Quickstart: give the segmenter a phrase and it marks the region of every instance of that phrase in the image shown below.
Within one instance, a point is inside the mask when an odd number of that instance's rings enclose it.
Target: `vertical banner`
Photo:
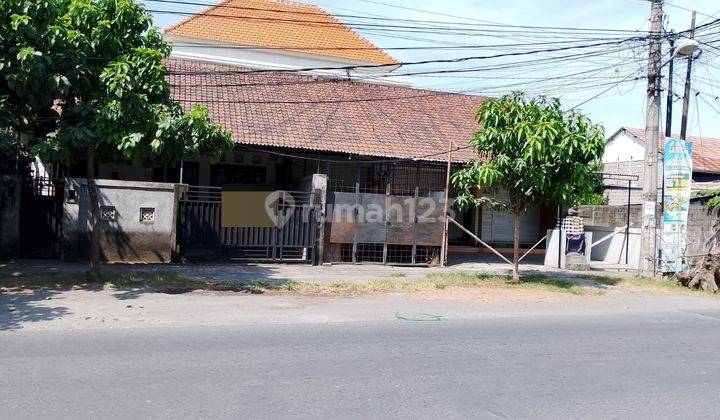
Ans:
[[[692,172],[692,142],[673,138],[666,138],[664,145],[664,205],[662,239],[661,247],[662,253],[661,270],[666,273],[682,272],[688,269],[683,257],[687,248],[687,221],[691,194]]]

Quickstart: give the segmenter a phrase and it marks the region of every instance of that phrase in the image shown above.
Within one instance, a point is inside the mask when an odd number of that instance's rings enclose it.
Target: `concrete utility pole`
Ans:
[[[658,149],[660,121],[659,117],[660,101],[659,77],[661,54],[661,35],[663,15],[662,0],[651,0],[651,28],[650,33],[646,117],[645,140],[645,162],[642,199],[643,199],[640,260],[639,265],[639,274],[644,277],[653,277],[655,273],[656,258],[657,216],[656,206],[657,200],[658,172]]]
[[[689,102],[691,90],[691,79],[693,56],[692,52],[688,57],[687,71],[684,89],[683,104],[681,122],[681,127],[680,138],[686,141],[688,116]],[[694,38],[694,34],[696,18],[696,11],[693,10],[691,17],[691,28],[689,38]]]
[[[449,244],[449,222],[448,218],[449,198],[450,181],[452,160],[453,142],[449,140],[447,159],[447,169],[444,195],[443,214],[443,235],[441,247],[440,264],[441,267],[446,267]]]

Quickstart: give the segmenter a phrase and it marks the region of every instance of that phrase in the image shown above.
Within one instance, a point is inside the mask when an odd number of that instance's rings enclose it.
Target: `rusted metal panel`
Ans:
[[[390,196],[389,199],[390,206],[388,210],[388,224],[387,243],[394,245],[413,245],[415,234],[415,198],[406,196]]]
[[[442,206],[439,199],[427,197],[416,198],[407,196],[388,196],[381,194],[334,192],[330,194],[329,201],[332,205],[328,215],[331,243],[384,243],[398,245],[440,246],[442,242],[443,223],[442,218]],[[383,216],[387,216],[387,225],[384,220]]]
[[[442,222],[437,222],[435,223],[428,223],[418,224],[417,229],[417,245],[426,246],[441,246],[442,242],[442,238],[443,226]]]
[[[355,224],[356,214],[355,215],[357,197],[355,193],[332,192],[328,194],[328,212],[326,218],[330,227],[329,238],[330,243],[353,243],[356,230]]]
[[[417,224],[416,228],[417,234],[416,244],[423,246],[439,246],[442,244],[443,228],[443,207],[440,201],[434,198],[428,197],[423,197],[418,199],[416,208],[417,216]]]
[[[359,196],[359,210],[356,226],[357,232],[356,239],[358,243],[384,243],[386,239],[386,231],[385,214],[387,196],[383,194],[360,193]]]

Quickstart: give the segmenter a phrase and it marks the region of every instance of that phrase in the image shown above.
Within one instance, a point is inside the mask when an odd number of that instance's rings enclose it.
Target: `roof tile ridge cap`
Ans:
[[[170,25],[164,29],[164,33],[168,33],[177,29],[181,26],[185,25],[194,20],[202,16],[207,16],[211,12],[220,7],[223,7],[235,0],[221,0],[216,4],[205,8],[175,23]]]
[[[373,48],[382,55],[392,62],[386,64],[397,64],[401,65],[403,63],[397,59],[369,40],[361,34],[354,30],[344,23],[338,19],[331,13],[316,5],[307,5],[318,10],[319,10],[332,20],[333,22],[337,23],[339,28],[356,36]]]
[[[290,5],[307,7],[312,8],[317,7],[315,5],[298,1],[290,0],[262,0],[260,1],[264,1],[268,3],[274,3]]]

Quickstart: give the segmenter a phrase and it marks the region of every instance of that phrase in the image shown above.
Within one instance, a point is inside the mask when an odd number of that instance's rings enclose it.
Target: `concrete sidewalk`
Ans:
[[[495,256],[478,254],[453,255],[447,267],[394,266],[375,264],[336,264],[320,266],[301,264],[264,263],[260,264],[232,264],[224,263],[202,264],[113,264],[103,266],[102,271],[108,273],[139,272],[170,272],[187,278],[220,280],[240,283],[263,282],[303,282],[324,283],[347,282],[363,282],[401,277],[411,279],[423,278],[432,273],[451,273],[455,272],[478,273],[493,275],[511,275],[512,267]],[[43,276],[80,274],[87,271],[87,264],[65,264],[52,261],[26,261],[0,266],[0,277],[15,276]],[[520,266],[522,274],[537,274],[542,273],[571,278],[575,275],[589,274],[585,272],[572,272],[543,266],[542,256],[529,256]],[[596,274],[619,276],[627,276],[633,274],[615,271],[592,271]]]

